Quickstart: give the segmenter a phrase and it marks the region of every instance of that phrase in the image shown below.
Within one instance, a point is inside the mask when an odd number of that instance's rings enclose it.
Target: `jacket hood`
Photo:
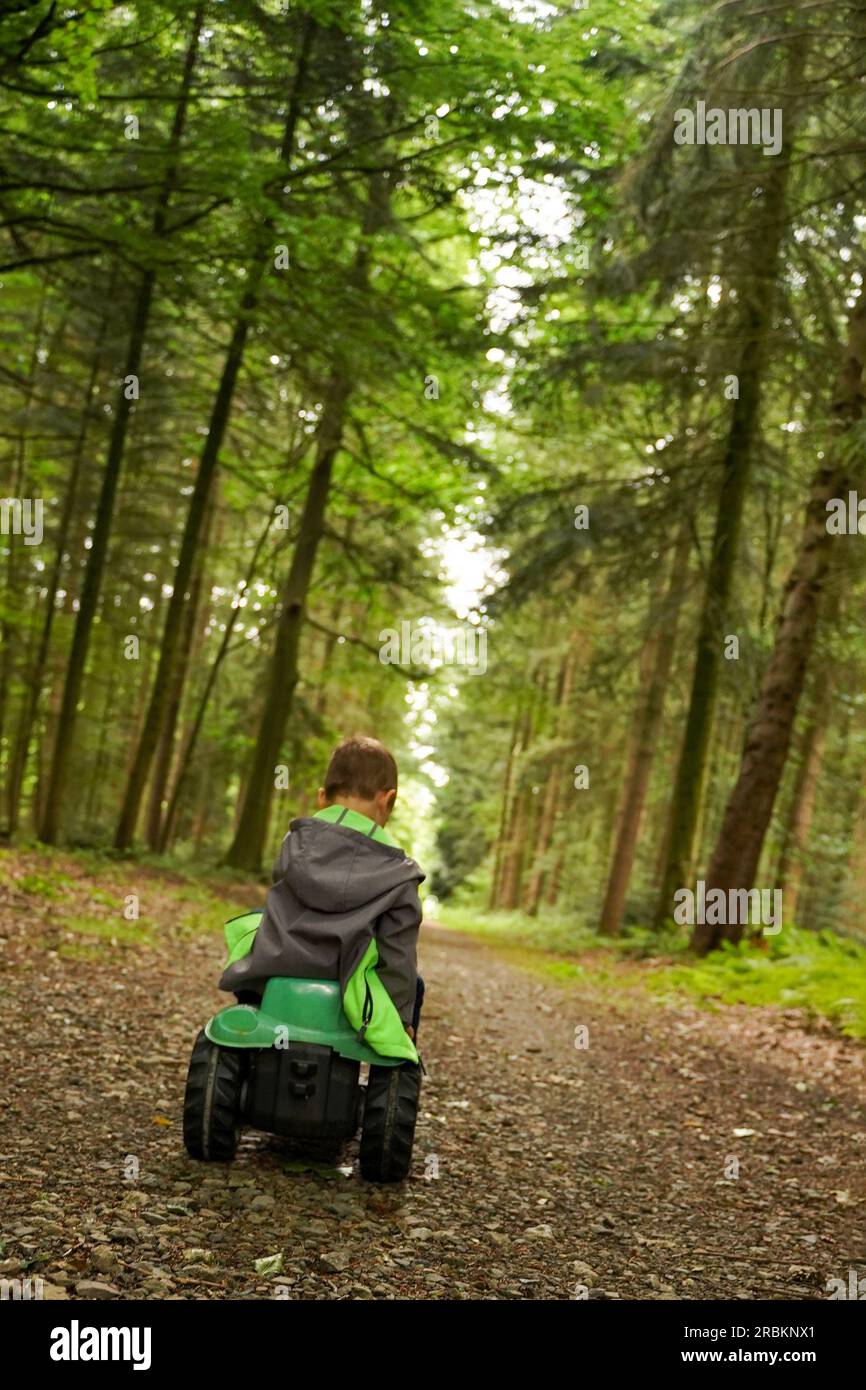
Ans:
[[[306,907],[324,913],[341,913],[355,910],[408,881],[423,882],[424,875],[415,861],[405,855],[403,849],[382,842],[351,828],[312,817],[302,817],[293,821],[284,846],[284,877],[295,896]]]

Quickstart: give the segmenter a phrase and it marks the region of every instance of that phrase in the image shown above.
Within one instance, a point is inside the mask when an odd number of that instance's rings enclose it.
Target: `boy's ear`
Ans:
[[[395,788],[387,790],[383,789],[376,793],[374,804],[379,815],[387,819],[392,812],[397,793]],[[384,824],[384,820],[380,823]]]
[[[329,804],[324,788],[320,787],[317,794],[317,799],[318,809],[325,809]]]

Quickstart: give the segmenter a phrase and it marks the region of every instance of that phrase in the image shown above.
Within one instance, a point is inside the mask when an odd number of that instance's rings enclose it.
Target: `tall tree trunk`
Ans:
[[[116,707],[116,688],[119,678],[120,663],[115,661],[110,664],[102,712],[98,725],[99,733],[85,802],[84,823],[85,829],[100,817],[106,782],[104,771],[109,731],[112,726],[112,714]]]
[[[123,806],[115,838],[115,847],[128,848],[134,837],[141,800],[173,685],[174,670],[185,610],[189,600],[188,588],[221,448],[231,409],[231,404],[248,334],[251,314],[256,307],[264,265],[261,261],[252,281],[248,283],[233,330],[212,412],[188,513],[177,566],[172,579],[172,591],[167,610],[156,674],[143,728],[129,774]]]
[[[557,905],[558,901],[565,855],[561,847],[557,853],[548,878],[544,896],[546,905],[553,908]],[[563,783],[560,783],[559,792],[559,804],[556,814],[558,815],[561,808]]]
[[[128,377],[138,377],[157,277],[155,266],[145,269],[138,288],[122,378],[115,402],[114,418],[67,669],[59,720],[57,725],[52,764],[39,831],[40,840],[54,844],[58,837],[92,628],[96,617],[114,511],[115,498],[122,465],[132,405],[125,384]],[[194,13],[189,43],[186,51],[181,88],[168,147],[168,165],[153,215],[152,234],[156,240],[165,235],[169,204],[177,181],[180,153],[205,6],[200,3]]]
[[[501,884],[509,815],[511,803],[515,760],[523,717],[518,712],[513,721],[504,771],[500,801],[500,816],[494,854],[494,861],[487,910],[492,911],[498,907]]]
[[[525,908],[530,917],[537,914],[555,830],[563,773],[563,745],[570,722],[571,702],[577,656],[575,650],[577,634],[572,632],[569,639],[569,646],[562,664],[555,730],[555,743],[551,765],[548,772],[533,861],[525,902]]]
[[[846,929],[846,924],[839,919],[843,909],[844,887],[852,853],[856,855],[858,830],[863,808],[863,768],[859,737],[862,731],[861,722],[845,702],[841,702],[834,728],[834,765],[845,769],[856,759],[861,763],[859,777],[845,780],[838,789],[831,808],[824,808],[825,815],[830,811],[830,844],[819,837],[804,864],[798,903],[799,927],[811,931],[818,931],[825,927]],[[839,851],[843,843],[847,846],[844,863]],[[859,904],[853,920],[858,924],[861,916]],[[783,913],[787,920],[787,902]]]
[[[282,596],[282,606],[271,659],[265,703],[235,832],[225,862],[232,867],[252,871],[259,870],[267,834],[274,788],[274,775],[300,674],[299,649],[309,591],[314,574],[317,552],[323,533],[334,463],[341,446],[352,385],[351,371],[338,346],[334,353],[332,372],[325,391],[322,413],[316,433],[314,464],[310,476],[294,552]],[[374,236],[387,222],[390,215],[390,189],[388,173],[380,167],[367,177],[368,198],[363,215],[359,243],[347,279],[347,289],[358,307],[366,302],[368,291],[371,251]]]
[[[273,220],[265,220],[248,271],[246,287],[232,333],[212,411],[188,512],[161,643],[159,663],[143,728],[130,773],[115,839],[115,848],[127,849],[134,839],[140,806],[174,685],[189,584],[232,407],[233,398],[254,313],[257,307],[265,272],[267,248],[273,236]],[[279,158],[282,168],[287,169],[293,155],[315,24],[310,18],[303,25],[301,45],[290,95]]]
[[[331,378],[317,434],[315,461],[310,478],[292,562],[282,596],[282,606],[269,673],[267,693],[236,831],[225,862],[235,868],[255,871],[259,868],[264,848],[274,787],[274,771],[279,759],[285,728],[299,677],[299,645],[308,593],[314,571],[317,551],[322,535],[334,461],[341,445],[350,385],[348,377],[342,370]]]
[[[148,800],[146,835],[149,847],[153,850],[158,849],[166,790],[170,774],[177,726],[187,676],[196,646],[205,569],[208,560],[213,504],[211,499],[190,590],[189,600],[183,614],[183,628],[178,656],[171,677],[171,689],[166,707],[152,774]]]
[[[10,537],[6,571],[6,601],[0,607],[0,774],[5,762],[5,736],[12,672],[13,641],[16,624],[11,618],[12,608],[17,596],[17,565],[18,549]],[[20,499],[23,495],[27,463],[28,429],[39,365],[39,355],[42,343],[47,291],[43,288],[40,297],[30,356],[22,420],[15,453],[15,469],[12,495]],[[9,780],[9,816],[12,820],[12,802],[12,773]],[[14,756],[11,747],[8,762],[11,769]]]
[[[600,920],[600,931],[611,935],[618,934],[635,855],[639,833],[664,707],[665,696],[675,648],[676,634],[686,582],[690,537],[684,527],[676,547],[666,592],[659,603],[657,595],[651,606],[647,638],[641,655],[638,704],[617,833]]]
[[[503,868],[502,881],[498,906],[505,911],[517,909],[520,902],[520,888],[527,846],[526,841],[526,826],[528,817],[531,811],[531,789],[526,785],[517,790],[510,819],[506,853]]]
[[[776,878],[776,886],[783,891],[784,914],[787,921],[796,923],[798,902],[804,874],[804,858],[815,808],[818,777],[822,761],[832,694],[832,668],[827,661],[821,667],[816,676],[809,719],[803,733],[799,762]]]
[[[232,636],[241,608],[239,603],[232,607],[215,657],[202,690],[191,727],[180,757],[170,800],[163,822],[158,849],[164,853],[175,833],[180,799],[208,705],[222,664],[227,654]],[[258,539],[245,577],[237,596],[239,600],[248,590],[255,574],[261,552],[271,528],[273,517],[269,518]]]
[[[857,791],[857,800],[854,808],[852,832],[847,864],[847,871],[840,890],[839,909],[840,924],[845,935],[850,933],[847,923],[854,923],[856,935],[862,940],[862,904],[865,886],[864,875],[866,868],[866,785],[861,781]],[[804,912],[803,921],[797,925],[808,926],[808,920]],[[789,912],[786,893],[785,912]],[[789,916],[795,921],[792,909]]]
[[[742,750],[745,730],[742,715],[738,705],[731,706],[724,701],[718,701],[714,710],[710,741],[711,754],[708,759],[708,772],[705,781],[705,788],[699,808],[694,840],[696,863],[704,863],[706,858],[704,851],[710,835],[716,836],[721,815],[717,800],[724,797],[724,789],[729,786]]]
[[[792,153],[766,175],[766,192],[760,224],[748,244],[737,249],[750,267],[747,280],[733,275],[743,307],[742,346],[737,367],[739,395],[733,406],[722,467],[722,477],[698,634],[690,702],[671,803],[666,865],[654,921],[658,928],[673,912],[675,892],[686,884],[691,876],[694,838],[705,779],[708,748],[718,684],[722,646],[756,434],[758,430],[761,392],[767,357],[767,341],[772,323],[786,217],[786,199]],[[792,70],[804,61],[803,44],[797,44]]]
[[[97,384],[104,359],[104,346],[109,317],[106,310],[101,316],[97,332],[97,349],[93,357],[73,451],[70,470],[59,523],[51,572],[48,581],[44,613],[37,650],[30,674],[28,695],[18,732],[10,779],[9,804],[9,831],[14,834],[19,822],[21,794],[34,730],[45,681],[63,563],[78,495],[78,485],[84,458]],[[116,262],[109,283],[109,300],[113,296],[116,274]]]
[[[328,707],[327,673],[337,645],[344,613],[346,608],[345,595],[341,592],[336,595],[329,612],[328,622],[331,632],[323,634],[322,657],[319,675],[319,688],[314,706],[317,715],[324,718]],[[350,548],[356,524],[356,517],[352,516],[348,519],[343,538],[343,543],[347,550]]]
[[[525,773],[522,761],[532,742],[536,700],[541,673],[536,671],[531,694],[528,698],[521,719],[519,738],[514,754],[512,785],[513,789],[508,810],[496,907],[505,910],[513,909],[518,905],[520,880],[524,847],[522,832],[525,823],[526,801],[531,794],[524,781]]]
[[[787,756],[791,734],[815,637],[819,605],[825,585],[834,538],[828,529],[828,503],[835,498],[847,499],[851,476],[848,439],[863,417],[866,394],[866,300],[862,295],[850,316],[848,339],[831,409],[834,439],[814,478],[799,550],[788,578],[776,640],[749,729],[739,776],[730,796],[715,850],[707,874],[707,890],[751,889]],[[739,941],[743,923],[697,924],[693,936],[693,947],[703,954],[724,939]]]

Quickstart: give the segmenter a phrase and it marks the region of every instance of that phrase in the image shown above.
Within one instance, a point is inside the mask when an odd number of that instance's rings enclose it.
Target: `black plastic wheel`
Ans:
[[[227,1161],[234,1158],[240,1137],[241,1123],[241,1102],[246,1070],[244,1054],[238,1050],[222,1048],[211,1042],[203,1031],[198,1034],[190,1060],[184,1101],[183,1134],[186,1150],[192,1158],[210,1161]]]
[[[360,1147],[360,1171],[365,1179],[376,1182],[394,1182],[403,1180],[410,1170],[421,1081],[420,1067],[416,1064],[406,1063],[393,1067],[371,1066],[366,1091],[363,1126]]]

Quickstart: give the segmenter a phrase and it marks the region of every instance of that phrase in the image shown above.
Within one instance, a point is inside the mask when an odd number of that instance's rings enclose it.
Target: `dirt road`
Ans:
[[[0,1276],[40,1275],[48,1297],[237,1298],[826,1298],[826,1281],[866,1262],[863,1048],[823,1032],[805,1032],[801,1021],[771,1011],[671,1009],[611,988],[550,982],[481,945],[438,928],[425,928],[422,965],[428,992],[420,1039],[427,1074],[411,1180],[395,1190],[363,1184],[348,1149],[343,1169],[311,1168],[275,1140],[248,1132],[233,1166],[195,1164],[182,1149],[180,1116],[187,1058],[195,1032],[221,998],[213,988],[222,946],[216,932],[175,940],[168,929],[147,947],[104,944],[80,957],[64,955],[19,912],[5,914],[0,991],[4,1020],[0,1155],[3,1237]],[[254,1262],[281,1256],[281,1270],[263,1275]]]

